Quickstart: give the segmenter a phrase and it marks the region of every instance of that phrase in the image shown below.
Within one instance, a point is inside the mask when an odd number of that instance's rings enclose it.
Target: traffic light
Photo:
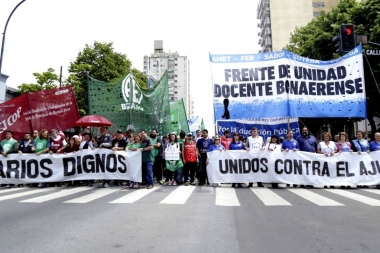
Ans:
[[[339,33],[338,35],[333,38],[332,41],[333,42],[335,47],[337,48],[336,52],[338,53],[342,53],[342,43],[341,38]]]
[[[341,46],[343,52],[348,52],[355,48],[356,46],[355,40],[355,36],[354,25],[350,24],[342,24],[340,28]]]

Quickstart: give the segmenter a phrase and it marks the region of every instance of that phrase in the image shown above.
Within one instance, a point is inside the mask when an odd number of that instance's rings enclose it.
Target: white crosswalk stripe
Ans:
[[[0,194],[12,192],[23,190],[26,188],[12,188],[10,189],[6,189],[0,190]]]
[[[26,196],[39,193],[48,191],[51,189],[38,189],[36,190],[28,191],[14,194],[3,196],[0,197],[0,201],[7,200],[20,197]]]
[[[375,194],[380,195],[380,190],[378,189],[360,189],[363,191],[369,192]]]
[[[25,188],[0,189],[0,201],[10,200],[20,198],[16,201],[27,203],[41,203],[65,197],[67,197],[61,203],[84,204],[106,197],[108,203],[130,204],[138,202],[148,195],[153,193],[160,188],[165,190],[161,191],[149,198],[149,202],[157,204],[176,205],[190,205],[200,197],[218,206],[223,206],[238,207],[249,198],[244,192],[248,191],[253,193],[252,198],[257,198],[262,202],[264,206],[296,206],[301,204],[306,201],[322,207],[327,206],[346,206],[350,199],[356,201],[360,204],[364,204],[377,207],[380,206],[380,190],[374,189],[359,189],[355,190],[335,189],[308,189],[296,188],[276,189],[255,187],[247,189],[236,189],[222,184],[223,187],[208,187],[204,186],[200,187],[187,186],[169,187],[155,187],[151,189],[124,190],[118,187],[106,188],[96,188],[84,187],[60,189],[58,188],[33,189]],[[340,198],[338,202],[334,197],[338,198],[337,194],[345,199]],[[34,194],[38,197],[28,197]],[[300,197],[303,201],[297,200],[297,197]],[[74,194],[78,195],[70,198]],[[193,195],[192,201],[189,201]],[[346,200],[346,203],[341,201]]]
[[[371,198],[355,193],[352,192],[339,189],[323,189],[326,191],[331,192],[338,195],[354,200],[371,206],[380,206],[380,200],[375,199]]]
[[[240,206],[239,200],[238,199],[234,188],[216,188],[216,197],[215,204],[219,206]]]
[[[250,188],[253,193],[267,206],[291,206],[291,204],[287,201],[275,193],[271,190],[267,188]]]
[[[318,194],[312,191],[304,189],[286,189],[289,191],[313,203],[320,206],[344,206],[344,204],[342,204],[331,199]]]
[[[151,189],[142,189],[136,190],[122,197],[108,203],[121,203],[119,204],[126,203],[133,203],[144,197],[149,194],[160,188],[161,187],[155,187]]]
[[[163,200],[159,203],[162,204],[185,204],[188,199],[196,187],[190,186],[180,186],[171,193]]]
[[[71,195],[77,193],[89,190],[94,188],[75,188],[73,189],[65,189],[58,192],[53,193],[46,195],[34,198],[21,201],[19,202],[36,203],[41,203],[55,199]]]
[[[63,202],[65,203],[87,203],[89,202],[105,196],[113,193],[120,190],[121,189],[102,188],[104,189],[99,189],[87,195],[73,199]]]

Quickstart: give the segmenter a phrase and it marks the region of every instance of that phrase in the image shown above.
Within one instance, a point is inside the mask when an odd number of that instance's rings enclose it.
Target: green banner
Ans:
[[[201,132],[204,128],[205,130],[205,126],[203,118],[202,117],[201,124]]]
[[[146,89],[141,88],[135,80],[132,74],[130,74],[113,83],[108,83],[97,80],[91,77],[88,78],[89,113],[103,116],[112,122],[113,126],[107,132],[114,132],[118,129],[125,131],[131,129],[136,132],[142,129],[149,131],[156,128],[161,133],[166,133],[170,131],[170,107],[168,93],[168,76],[166,72],[158,83],[155,84],[152,88]]]
[[[178,118],[176,119],[178,120],[172,120],[171,122],[171,132],[176,132],[178,135],[181,130],[185,131],[186,134],[190,132],[186,113],[183,101],[183,99],[180,99],[179,101],[173,102],[170,103],[170,107],[171,115],[172,119]]]

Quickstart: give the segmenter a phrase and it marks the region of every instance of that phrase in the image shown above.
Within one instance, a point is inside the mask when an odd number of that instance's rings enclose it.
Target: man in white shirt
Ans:
[[[263,137],[259,136],[258,133],[258,129],[255,127],[254,126],[251,130],[251,137],[250,135],[247,139],[247,147],[251,150],[263,150],[264,148],[265,143],[264,142]],[[263,183],[261,182],[257,182],[258,187],[264,187]],[[254,183],[250,182],[248,186],[248,187],[252,187]]]

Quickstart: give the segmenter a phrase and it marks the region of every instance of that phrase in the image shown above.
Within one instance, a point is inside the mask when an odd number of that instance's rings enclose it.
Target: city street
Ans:
[[[278,189],[266,188],[232,188],[227,184],[221,187],[199,186],[158,186],[150,190],[145,189],[129,190],[122,187],[100,188],[92,187],[31,189],[27,188],[0,189],[0,239],[0,253],[16,252],[204,252],[353,252],[378,252],[380,247],[378,238],[380,223],[380,190],[372,189],[318,189],[282,188]]]

